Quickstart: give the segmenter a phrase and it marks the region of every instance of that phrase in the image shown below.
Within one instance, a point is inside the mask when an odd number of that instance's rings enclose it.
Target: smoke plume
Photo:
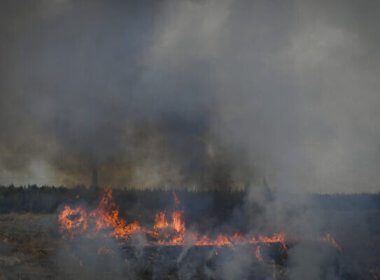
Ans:
[[[20,183],[35,181],[39,183],[89,184],[92,170],[98,169],[100,183],[134,187],[179,186],[207,187],[242,186],[257,176],[267,176],[272,184],[290,191],[333,192],[376,191],[378,187],[379,147],[378,79],[379,69],[377,49],[379,43],[377,4],[372,2],[288,1],[102,1],[41,0],[37,1],[1,1],[0,91],[0,145],[1,181]]]

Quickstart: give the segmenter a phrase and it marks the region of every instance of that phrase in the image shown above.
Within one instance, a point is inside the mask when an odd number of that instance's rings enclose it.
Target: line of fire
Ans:
[[[157,211],[154,218],[154,224],[148,227],[143,225],[137,220],[128,222],[120,214],[118,205],[113,201],[111,188],[104,189],[98,205],[95,209],[89,210],[82,206],[75,206],[65,205],[58,215],[59,231],[64,239],[70,241],[80,238],[95,239],[101,237],[113,238],[119,242],[122,246],[129,247],[134,247],[132,240],[137,236],[142,237],[144,241],[143,247],[162,247],[166,248],[175,247],[181,248],[202,247],[214,250],[217,256],[219,250],[227,249],[232,249],[236,247],[244,247],[249,248],[259,263],[266,261],[271,261],[282,262],[286,259],[288,247],[298,240],[288,239],[285,232],[276,232],[270,235],[258,234],[253,234],[247,235],[237,231],[232,234],[218,233],[214,233],[210,236],[206,234],[202,234],[196,231],[187,229],[184,218],[184,210],[182,209],[180,199],[174,190],[172,193],[172,211]],[[342,250],[335,239],[332,234],[328,232],[313,241],[319,242],[324,246],[328,246],[339,252]]]

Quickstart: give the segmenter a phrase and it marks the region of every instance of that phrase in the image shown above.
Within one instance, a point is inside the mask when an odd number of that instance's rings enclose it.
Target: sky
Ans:
[[[378,50],[380,45],[380,5],[377,1],[239,0],[136,1],[92,0],[3,0],[0,8],[0,184],[89,184],[92,170],[97,169],[101,183],[121,186],[148,187],[215,186],[219,188],[259,181],[265,177],[273,188],[288,192],[341,193],[380,192],[380,93],[380,62]]]

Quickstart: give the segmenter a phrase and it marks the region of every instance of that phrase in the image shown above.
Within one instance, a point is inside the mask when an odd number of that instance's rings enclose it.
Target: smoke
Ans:
[[[119,245],[112,239],[99,238],[96,240],[81,239],[64,246],[62,246],[54,260],[57,267],[57,276],[62,279],[69,278],[78,277],[81,279],[103,279],[109,277],[114,277],[117,279],[133,279],[133,273],[128,262],[122,255]]]
[[[323,192],[343,192],[376,191],[379,179],[376,171],[379,167],[378,144],[378,80],[379,66],[377,62],[378,26],[375,3],[291,1],[142,1],[42,1],[3,1],[1,5],[1,60],[0,141],[2,181],[88,184],[91,171],[96,167],[102,184],[143,187],[192,185],[196,186],[243,185],[258,175],[266,175],[273,184],[292,191]]]
[[[231,147],[224,147],[222,142],[217,139],[211,128],[214,117],[212,111],[212,82],[209,78],[209,63],[201,60],[197,62],[185,62],[181,65],[170,65],[170,58],[162,54],[156,54],[160,44],[162,28],[165,24],[162,20],[167,8],[152,2],[142,3],[115,1],[75,2],[65,1],[52,3],[43,1],[33,4],[28,2],[21,6],[10,1],[3,3],[4,41],[2,70],[1,119],[1,163],[6,177],[25,175],[50,182],[71,184],[88,183],[92,169],[98,169],[101,184],[141,187],[192,185],[203,185],[214,186],[221,182],[225,185],[240,181],[234,174],[234,160],[242,161]]]
[[[111,1],[31,0],[21,1],[3,0],[0,5],[0,179],[2,183],[89,184],[92,171],[98,170],[100,183],[139,188],[171,187],[214,188],[225,189],[257,184],[258,178],[267,177],[272,188],[278,190],[272,196],[266,188],[250,188],[243,207],[235,210],[237,216],[244,212],[246,226],[253,232],[285,230],[289,235],[306,239],[327,229],[329,220],[323,212],[303,211],[302,205],[310,204],[308,196],[287,197],[284,193],[319,192],[378,192],[380,159],[379,94],[379,4],[375,1],[285,1],[214,0],[192,1]],[[289,279],[336,279],[335,260],[329,250],[317,249],[305,241],[289,250]],[[244,251],[238,250],[218,263],[223,279],[243,279],[250,262]],[[75,249],[92,266],[98,266],[98,259],[84,254],[92,245],[85,244]],[[125,259],[118,254],[116,265],[108,268],[124,274]],[[179,271],[185,275],[192,269],[192,262],[186,262],[187,250],[179,260],[185,264]],[[335,221],[335,228],[342,227],[348,221]]]

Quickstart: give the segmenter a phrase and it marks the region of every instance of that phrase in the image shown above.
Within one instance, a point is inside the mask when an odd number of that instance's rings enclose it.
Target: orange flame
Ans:
[[[100,234],[113,237],[117,239],[126,240],[133,234],[137,232],[141,232],[145,234],[152,245],[167,245],[171,246],[184,245],[187,236],[189,240],[195,246],[229,246],[249,244],[256,246],[255,252],[256,258],[260,261],[262,260],[260,244],[281,244],[284,249],[287,249],[285,233],[281,232],[270,235],[244,235],[238,232],[231,235],[223,234],[218,234],[214,239],[206,235],[201,235],[194,231],[187,232],[184,219],[184,212],[176,210],[167,215],[165,211],[160,211],[156,213],[153,228],[142,228],[137,221],[128,224],[125,219],[121,218],[119,213],[119,209],[112,198],[112,189],[106,189],[102,196],[97,208],[89,212],[81,207],[72,208],[66,205],[58,216],[59,226],[59,230],[64,236],[72,239],[78,235],[85,235],[88,237],[94,237]],[[328,233],[322,239],[328,242],[334,247],[341,250],[335,239]],[[181,202],[173,191],[173,199],[176,207]]]
[[[217,235],[215,239],[211,239],[205,235],[199,236],[195,233],[192,234],[193,244],[199,246],[225,246],[229,245],[250,244],[255,244],[266,243],[264,244],[278,243],[285,244],[285,233],[276,233],[271,236],[261,236],[248,238],[237,232],[230,236],[222,234]]]
[[[184,242],[185,230],[186,232],[183,216],[183,212],[179,211],[172,211],[172,221],[173,222],[169,223],[166,218],[166,213],[160,210],[156,215],[152,233],[155,238],[162,238],[156,242],[162,245],[182,245]],[[148,232],[150,231],[145,231]]]
[[[155,234],[158,235],[159,231],[163,229],[168,227],[169,225],[168,221],[167,221],[165,212],[161,211],[157,213],[155,219],[155,223],[153,227],[154,229]]]
[[[64,208],[60,213],[58,217],[59,221],[59,231],[62,233],[66,231],[69,233],[69,237],[73,238],[75,234],[80,234],[84,233],[87,229],[88,226],[87,221],[87,214],[85,210],[79,207],[75,208],[71,208],[71,207],[66,205]]]
[[[80,207],[72,208],[65,206],[63,211],[59,214],[58,219],[60,226],[60,232],[67,234],[68,237],[73,238],[79,234],[87,233],[87,235],[92,236],[101,231],[105,231],[109,230],[111,231],[110,235],[118,238],[122,238],[126,239],[133,233],[140,230],[139,223],[136,221],[128,225],[125,220],[119,217],[119,212],[118,208],[112,200],[112,189],[107,189],[104,193],[97,208],[89,213],[84,209]]]

